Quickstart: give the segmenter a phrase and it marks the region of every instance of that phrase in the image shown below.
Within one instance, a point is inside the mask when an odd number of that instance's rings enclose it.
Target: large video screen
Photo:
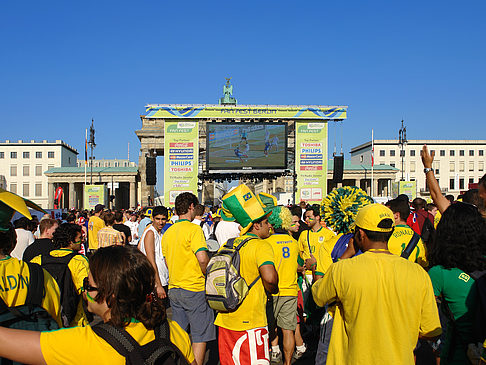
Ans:
[[[262,172],[269,172],[277,170],[283,170],[287,168],[287,123],[262,123],[242,122],[238,123],[226,122],[213,123],[207,123],[207,170],[211,171],[220,170],[237,170],[249,172],[256,170],[265,170]]]

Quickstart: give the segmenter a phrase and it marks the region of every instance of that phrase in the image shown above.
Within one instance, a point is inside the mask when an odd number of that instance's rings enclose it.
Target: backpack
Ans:
[[[25,263],[29,266],[30,277],[25,304],[15,307],[8,307],[4,300],[0,296],[0,326],[10,328],[37,331],[48,331],[60,328],[55,320],[41,305],[44,295],[44,273],[42,269],[39,265],[31,263]],[[0,358],[0,365],[13,364],[19,364],[6,359]]]
[[[74,252],[62,257],[54,257],[50,255],[41,255],[41,266],[48,271],[58,284],[60,290],[61,316],[62,322],[64,327],[69,327],[77,312],[77,309],[80,297],[72,279],[72,275],[68,265],[72,258],[78,254]]]
[[[241,304],[247,295],[249,291],[260,278],[260,274],[249,286],[240,274],[240,257],[239,250],[249,241],[255,238],[249,237],[240,242],[235,249],[233,245],[235,238],[229,239],[223,247],[210,259],[206,271],[207,275],[206,280],[206,298],[211,308],[220,312],[231,312],[236,310]]]
[[[188,365],[187,361],[178,348],[169,340],[170,336],[170,329],[166,318],[159,327],[154,329],[155,335],[155,339],[146,344],[141,346],[125,329],[117,327],[107,323],[102,323],[92,326],[93,331],[111,345],[118,353],[126,358],[126,364],[139,365]]]
[[[415,249],[421,237],[415,232],[414,232],[409,242],[405,248],[402,252],[401,255],[402,258],[408,259],[413,250]]]
[[[477,289],[477,304],[474,321],[473,328],[473,334],[477,342],[483,342],[486,338],[486,270],[484,271],[476,271],[468,274],[475,280],[475,284]]]

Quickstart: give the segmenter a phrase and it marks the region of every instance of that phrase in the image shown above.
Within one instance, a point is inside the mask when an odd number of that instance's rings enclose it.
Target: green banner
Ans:
[[[240,106],[204,105],[183,105],[179,106],[163,105],[147,105],[145,118],[182,119],[226,118],[237,119],[259,118],[270,119],[279,119],[332,120],[339,120],[346,119],[347,115],[347,106],[272,106],[262,105]]]
[[[84,185],[84,208],[89,210],[94,209],[97,204],[101,204],[106,205],[107,196],[106,185]]]
[[[397,182],[393,182],[392,185],[392,198],[396,198],[398,195],[403,194],[407,195],[410,201],[411,201],[417,197],[417,190],[416,181],[399,181]]]
[[[164,206],[174,206],[175,199],[181,192],[190,192],[197,195],[198,170],[198,158],[199,154],[198,139],[198,122],[194,121],[165,121],[164,132]]]
[[[295,126],[295,169],[297,176],[297,189],[295,199],[296,203],[303,201],[314,203],[320,203],[327,194],[327,122],[314,122],[306,121],[304,122],[296,121]]]

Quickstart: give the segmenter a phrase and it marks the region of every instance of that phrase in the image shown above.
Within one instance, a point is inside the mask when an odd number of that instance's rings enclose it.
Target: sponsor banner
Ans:
[[[84,209],[92,210],[97,204],[101,204],[106,205],[105,203],[107,200],[107,192],[106,185],[85,185],[84,198]]]
[[[164,132],[164,149],[165,153],[164,158],[164,206],[174,206],[175,198],[181,193],[187,191],[197,195],[198,167],[198,155],[199,151],[198,144],[198,122],[190,121],[165,121]]]
[[[303,201],[314,203],[320,203],[327,194],[327,122],[296,121],[295,126],[296,130],[295,139],[295,169],[297,176],[297,189],[295,199],[296,203]]]
[[[407,195],[410,201],[411,201],[417,197],[417,190],[416,181],[398,181],[392,183],[392,198],[396,198],[398,195],[403,194]]]
[[[308,106],[231,106],[211,105],[213,106],[190,105],[181,106],[157,105],[147,105],[145,118],[181,119],[185,118],[192,119],[197,118],[201,119],[206,118],[225,118],[240,119],[254,118],[277,119],[294,119],[317,120],[346,119],[347,113],[347,106],[332,106],[334,107]],[[208,136],[210,138],[215,136]]]

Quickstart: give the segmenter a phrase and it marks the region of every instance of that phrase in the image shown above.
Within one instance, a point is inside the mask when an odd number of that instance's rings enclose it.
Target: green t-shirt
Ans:
[[[466,363],[466,357],[467,344],[473,341],[471,337],[473,326],[473,319],[477,303],[477,293],[474,279],[458,268],[446,269],[443,266],[439,265],[431,268],[428,272],[432,282],[435,296],[442,296],[454,318],[457,330],[455,337],[455,347],[453,359],[448,360],[449,349],[451,340],[453,335],[452,325],[448,325],[446,333],[446,340],[441,353],[441,365],[446,364],[462,364]],[[448,314],[444,309],[443,313]]]

